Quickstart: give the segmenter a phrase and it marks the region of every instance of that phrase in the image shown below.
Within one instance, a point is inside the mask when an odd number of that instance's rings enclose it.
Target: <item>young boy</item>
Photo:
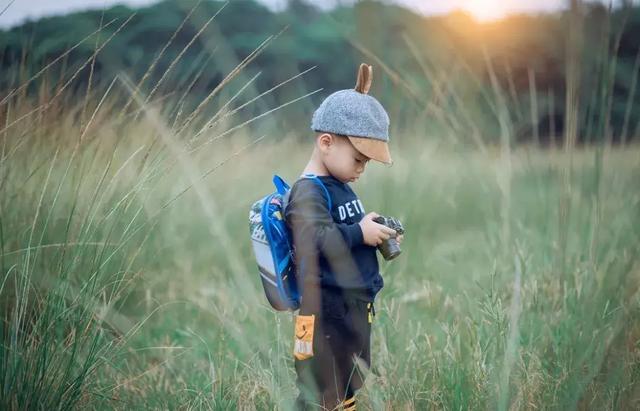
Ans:
[[[313,152],[303,174],[313,174],[318,177],[326,189],[312,179],[302,178],[295,182],[291,189],[285,210],[285,220],[293,236],[298,283],[301,287],[301,308],[296,318],[294,354],[297,383],[300,393],[296,402],[296,409],[355,410],[355,392],[362,386],[364,377],[357,366],[358,362],[370,367],[370,345],[371,321],[375,314],[373,303],[376,295],[383,286],[376,253],[376,246],[397,233],[392,229],[371,220],[379,215],[372,212],[365,215],[364,206],[347,183],[357,181],[369,160],[373,159],[386,164],[392,164],[388,146],[389,117],[380,103],[367,94],[371,83],[371,66],[361,64],[355,90],[340,90],[327,97],[313,115],[311,128],[317,133]]]

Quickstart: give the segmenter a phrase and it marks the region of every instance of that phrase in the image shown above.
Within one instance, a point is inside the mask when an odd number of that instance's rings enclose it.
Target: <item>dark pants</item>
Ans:
[[[323,289],[321,296],[321,307],[316,314],[313,339],[313,357],[303,360],[295,360],[295,367],[298,378],[296,383],[300,392],[296,402],[296,410],[321,410],[345,409],[350,411],[355,409],[354,394],[363,384],[365,378],[361,367],[370,368],[370,346],[371,320],[375,313],[372,302],[368,302],[358,295],[337,291],[328,291]]]

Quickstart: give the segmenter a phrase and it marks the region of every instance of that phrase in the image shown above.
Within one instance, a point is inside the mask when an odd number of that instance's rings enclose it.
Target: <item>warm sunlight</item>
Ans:
[[[477,19],[481,21],[486,21],[499,19],[506,14],[508,2],[497,0],[464,0],[461,8],[462,8],[470,13]]]

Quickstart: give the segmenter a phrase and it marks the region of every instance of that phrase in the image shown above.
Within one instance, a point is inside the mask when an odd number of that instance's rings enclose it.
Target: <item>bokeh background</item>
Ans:
[[[640,407],[640,92],[640,6],[637,2],[585,3],[575,0],[537,9],[520,2],[471,1],[452,8],[443,2],[342,2],[166,0],[41,16],[35,4],[19,1],[0,3],[0,18],[33,11],[31,19],[8,22],[0,32],[0,404],[3,409],[290,409],[297,393],[293,368],[293,314],[273,312],[264,297],[250,243],[248,213],[253,202],[275,190],[270,179],[276,173],[293,184],[308,160],[314,136],[309,127],[312,111],[330,92],[354,86],[359,62],[374,65],[372,93],[388,109],[394,166],[372,164],[354,188],[367,210],[398,217],[407,229],[401,258],[380,265],[386,283],[376,302],[372,367],[360,396],[362,409],[636,409]]]

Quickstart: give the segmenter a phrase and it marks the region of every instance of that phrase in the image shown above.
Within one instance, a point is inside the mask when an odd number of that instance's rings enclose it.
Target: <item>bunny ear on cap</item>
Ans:
[[[351,136],[347,136],[353,145],[359,152],[368,157],[386,164],[393,164],[390,153],[387,141],[364,137]],[[355,89],[358,92],[364,94],[368,94],[372,81],[372,66],[362,63],[359,67]]]
[[[355,90],[363,94],[368,94],[371,86],[372,80],[372,66],[361,63],[358,72],[357,76],[357,80]]]

